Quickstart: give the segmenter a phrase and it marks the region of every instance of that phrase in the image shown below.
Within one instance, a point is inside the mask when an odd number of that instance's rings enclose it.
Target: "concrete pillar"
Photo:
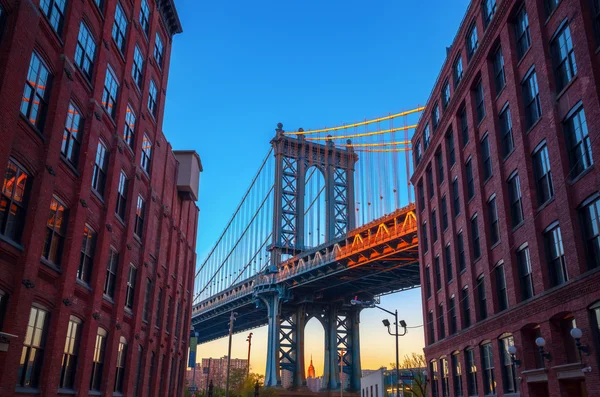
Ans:
[[[327,316],[327,323],[325,329],[325,351],[324,355],[325,359],[323,382],[322,387],[327,390],[338,390],[340,385],[339,372],[338,352],[337,345],[337,308],[332,305],[329,308]]]
[[[296,329],[295,329],[293,338],[296,346],[295,359],[296,367],[293,382],[293,388],[302,388],[306,387],[305,361],[304,360],[304,339],[305,331],[306,309],[304,305],[299,305],[296,310],[295,319]]]
[[[259,298],[264,302],[267,307],[268,315],[268,336],[267,355],[264,386],[268,387],[274,387],[281,386],[280,371],[279,348],[280,324],[280,315],[281,299],[278,293],[272,292],[260,296]]]
[[[362,374],[360,355],[360,334],[359,330],[360,316],[360,308],[354,307],[348,314],[351,318],[351,333],[350,337],[351,345],[352,360],[351,377],[349,384],[350,391],[360,391],[360,381]]]

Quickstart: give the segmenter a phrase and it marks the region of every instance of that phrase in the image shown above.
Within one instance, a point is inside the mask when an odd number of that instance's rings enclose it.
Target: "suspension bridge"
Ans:
[[[286,132],[279,123],[270,149],[238,206],[215,244],[197,269],[192,314],[192,325],[199,335],[198,343],[203,343],[227,336],[231,311],[237,313],[233,333],[268,325],[268,344],[265,386],[281,386],[281,371],[290,371],[293,389],[306,386],[304,355],[304,326],[314,316],[325,329],[323,390],[360,390],[361,367],[360,362],[359,316],[361,308],[349,304],[351,297],[373,301],[384,295],[420,286],[416,213],[410,179],[412,168],[410,139],[423,108],[418,108],[370,120],[334,127]],[[340,360],[343,360],[344,385],[339,375]]]

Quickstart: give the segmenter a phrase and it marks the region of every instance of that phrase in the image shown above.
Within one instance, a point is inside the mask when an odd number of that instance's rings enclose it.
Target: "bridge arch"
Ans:
[[[326,327],[322,320],[317,316],[311,316],[313,315],[307,317],[304,334],[305,336],[304,361],[305,365],[304,371],[305,371],[307,386],[312,391],[317,391],[326,385],[316,385],[317,379],[323,375],[325,356],[324,348]],[[311,373],[311,366],[313,367],[314,373]]]

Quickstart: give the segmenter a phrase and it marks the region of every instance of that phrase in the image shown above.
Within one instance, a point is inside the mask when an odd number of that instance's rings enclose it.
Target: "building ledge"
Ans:
[[[171,37],[175,35],[183,32],[182,26],[173,0],[158,0],[158,5],[159,11],[161,15],[169,33]]]
[[[568,364],[560,365],[552,367],[552,370],[556,371],[558,379],[565,379],[582,378],[584,377],[583,366],[581,363],[570,363]]]
[[[540,368],[538,369],[526,370],[521,372],[521,375],[524,376],[527,383],[532,383],[547,382],[548,380],[548,372],[546,368]]]

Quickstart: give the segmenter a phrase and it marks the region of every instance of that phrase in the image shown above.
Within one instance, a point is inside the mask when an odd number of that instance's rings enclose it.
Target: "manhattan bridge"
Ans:
[[[270,149],[235,211],[206,258],[202,259],[196,273],[192,318],[192,325],[199,335],[198,344],[227,336],[231,312],[238,313],[232,332],[237,333],[264,325],[268,325],[268,344],[265,386],[281,386],[281,371],[290,371],[293,389],[306,385],[304,355],[304,328],[309,319],[316,318],[325,330],[323,390],[359,390],[361,377],[359,323],[360,307],[349,305],[352,298],[377,301],[380,296],[419,286],[417,219],[410,180],[412,162],[410,140],[423,108],[418,108],[363,122],[322,129],[285,131],[282,124],[278,124]],[[347,383],[342,386],[338,369],[342,364]]]

